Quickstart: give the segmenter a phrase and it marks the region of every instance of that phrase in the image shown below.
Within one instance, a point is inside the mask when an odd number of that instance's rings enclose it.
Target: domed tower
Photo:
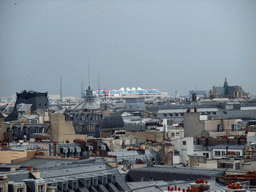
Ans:
[[[87,111],[96,110],[100,108],[100,104],[99,99],[95,96],[97,95],[93,95],[93,91],[91,89],[89,85],[87,91],[86,89],[86,94],[83,95],[82,98],[81,102],[73,108],[70,110],[77,111]]]

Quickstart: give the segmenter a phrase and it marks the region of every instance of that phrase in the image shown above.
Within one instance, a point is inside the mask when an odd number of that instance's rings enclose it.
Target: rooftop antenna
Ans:
[[[100,88],[99,75],[98,76],[98,91],[100,97]]]
[[[81,90],[81,97],[82,99],[84,87],[82,86],[84,86],[83,83],[83,79],[82,77]]]
[[[90,72],[89,63],[89,59],[88,61],[88,89],[90,86]]]
[[[60,102],[62,102],[62,77],[60,77]]]

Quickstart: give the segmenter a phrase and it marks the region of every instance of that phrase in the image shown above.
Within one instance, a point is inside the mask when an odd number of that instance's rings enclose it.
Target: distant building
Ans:
[[[144,98],[126,98],[125,109],[125,111],[131,112],[132,111],[144,111],[146,110]]]
[[[203,98],[207,95],[206,92],[207,91],[201,90],[190,90],[189,93],[189,98],[192,99],[192,95],[194,94],[199,98]]]
[[[209,120],[207,115],[202,115],[198,112],[186,112],[188,113],[184,113],[184,132],[186,137],[194,137],[208,134],[209,136],[214,137],[223,136],[227,136],[228,134],[233,135],[237,135],[241,132],[240,127],[238,130],[238,122],[242,120],[240,119],[230,119],[210,118]]]
[[[48,108],[48,93],[43,93],[31,91],[27,92],[26,90],[20,93],[16,93],[17,97],[15,105],[13,110],[11,114],[6,117],[5,121],[13,121],[17,120],[19,115],[18,116],[19,111],[22,115],[23,111],[24,113],[28,110],[32,111],[30,112],[32,113],[37,111],[38,110],[47,110]],[[26,105],[29,104],[31,105]]]
[[[248,97],[248,93],[244,92],[241,86],[229,86],[227,80],[227,78],[225,78],[224,86],[222,87],[217,87],[213,86],[212,90],[210,90],[210,94],[209,94],[211,98],[246,98]]]

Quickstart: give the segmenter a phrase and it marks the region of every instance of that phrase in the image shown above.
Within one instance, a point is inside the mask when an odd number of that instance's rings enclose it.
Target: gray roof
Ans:
[[[40,172],[40,176],[48,183],[56,183],[60,180],[66,181],[70,179],[75,179],[80,176],[91,177],[95,177],[112,174],[116,175],[116,180],[119,186],[121,187],[122,191],[130,191],[130,188],[127,184],[124,179],[116,168],[113,168],[106,164],[105,160],[101,158],[95,158],[97,159],[76,160],[70,161],[64,160],[42,159],[37,159],[29,160],[26,162],[18,163],[25,167],[27,166],[32,167],[37,167]],[[83,191],[87,191],[86,188],[83,187]],[[20,177],[21,181],[25,178]],[[106,190],[102,186],[103,191]],[[25,179],[29,177],[26,175]],[[115,186],[112,187],[115,189]]]
[[[124,123],[123,119],[119,113],[110,113],[110,115],[105,116],[103,120],[100,123],[100,127],[101,129],[104,128],[102,129],[107,128],[122,128],[124,127]]]
[[[256,144],[256,136],[251,136],[247,137],[247,143],[250,144]]]
[[[20,182],[21,182],[25,179],[37,179],[28,171],[24,172],[20,172],[16,171],[17,172],[9,173],[8,172],[7,177],[9,181]]]
[[[209,148],[207,146],[201,145],[194,145],[194,151],[209,151]]]
[[[128,160],[130,164],[131,163],[135,163],[136,161],[136,159],[140,159],[144,162],[146,163],[151,162],[152,158],[154,158],[155,162],[158,163],[160,161],[158,153],[151,149],[146,149],[144,154],[139,151],[135,150],[131,150],[127,151],[123,150],[112,152],[108,152],[109,156],[110,155],[116,156],[116,159],[117,163],[122,162],[124,160]]]
[[[245,145],[238,145],[224,144],[219,144],[221,145],[213,146],[212,149],[226,149],[228,146],[228,149],[244,149],[245,147]]]
[[[166,181],[181,180],[185,181],[190,180],[195,180],[198,178],[203,178],[207,179],[217,177],[215,176],[223,175],[225,171],[209,169],[187,168],[180,167],[176,168],[172,167],[163,167],[155,166],[153,167],[147,167],[135,169],[131,169],[128,173],[128,177],[130,178],[130,181],[141,181],[142,178],[147,181],[150,180],[162,180]]]
[[[132,190],[135,191],[139,191],[143,189],[145,190],[146,187],[147,189],[147,191],[152,188],[157,189],[156,187],[168,186],[168,183],[164,181],[142,181],[140,182],[129,182],[127,183]]]
[[[216,94],[219,95],[224,95],[225,90],[224,87],[214,87],[216,91]]]
[[[158,113],[184,113],[188,110],[186,109],[167,109],[163,110],[159,110]],[[213,108],[197,108],[197,111],[200,112],[216,112],[219,110],[215,107]],[[194,112],[194,109],[190,109],[191,112]]]

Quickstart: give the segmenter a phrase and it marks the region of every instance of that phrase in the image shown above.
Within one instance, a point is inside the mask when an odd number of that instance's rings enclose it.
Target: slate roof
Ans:
[[[167,181],[178,180],[185,181],[189,179],[190,180],[195,180],[198,178],[204,178],[209,179],[209,178],[218,176],[224,174],[224,172],[219,170],[212,170],[189,168],[184,168],[164,167],[160,167],[154,166],[156,167],[147,167],[135,169],[131,169],[128,173],[128,177],[127,177],[129,181],[140,181],[143,177],[145,181],[152,180],[162,180]]]
[[[228,150],[233,149],[244,149],[245,147],[245,145],[238,145],[224,144],[219,144],[221,145],[213,146],[212,149],[226,149],[227,146],[228,148]]]
[[[118,191],[118,185],[120,189],[121,187],[121,191],[131,191],[129,186],[127,184],[124,179],[116,168],[113,168],[106,164],[105,160],[102,158],[98,158],[94,159],[76,160],[66,161],[68,160],[38,159],[34,159],[19,163],[24,167],[30,166],[31,167],[37,167],[40,172],[40,176],[48,183],[57,183],[59,179],[65,181],[69,179],[75,179],[80,176],[91,177],[97,177],[103,175],[113,174],[116,175],[116,180],[118,184],[116,189],[116,186],[112,186],[113,189],[109,191]],[[99,184],[98,187],[103,191],[108,191],[103,185]],[[87,191],[87,187],[82,187],[80,191]],[[22,180],[25,178],[21,179]]]
[[[139,190],[147,188],[148,189],[150,187],[155,187],[153,188],[157,189],[156,187],[168,186],[168,183],[164,181],[142,181],[140,182],[129,182],[127,183],[132,190],[135,191],[139,191]]]
[[[20,182],[21,182],[25,179],[37,179],[28,171],[21,173],[20,172],[8,173],[7,177],[9,181]]]
[[[20,166],[24,168],[28,167],[37,168],[38,170],[51,168],[54,167],[58,167],[62,165],[64,164],[62,163],[70,163],[74,161],[75,160],[68,160],[52,159],[45,159],[36,158],[32,159],[18,163],[16,164],[22,165]]]
[[[84,95],[82,100],[75,106],[71,108],[71,112],[73,110],[92,110],[99,109],[100,107],[100,103],[98,99],[97,99],[95,95],[92,94],[92,89],[91,91],[90,85],[86,91],[86,95]]]
[[[24,91],[20,93],[17,93],[17,97],[15,105],[13,110],[5,119],[5,121],[10,121],[17,120],[18,116],[18,113],[17,108],[18,104],[23,104],[21,103],[27,104],[31,104],[31,111],[35,111],[38,109],[47,109],[48,107],[48,93],[43,93],[31,91],[27,92],[28,91]]]
[[[100,128],[106,129],[107,128],[123,128],[124,126],[124,122],[122,116],[118,113],[110,113],[110,115],[104,117],[104,118],[100,123]]]

